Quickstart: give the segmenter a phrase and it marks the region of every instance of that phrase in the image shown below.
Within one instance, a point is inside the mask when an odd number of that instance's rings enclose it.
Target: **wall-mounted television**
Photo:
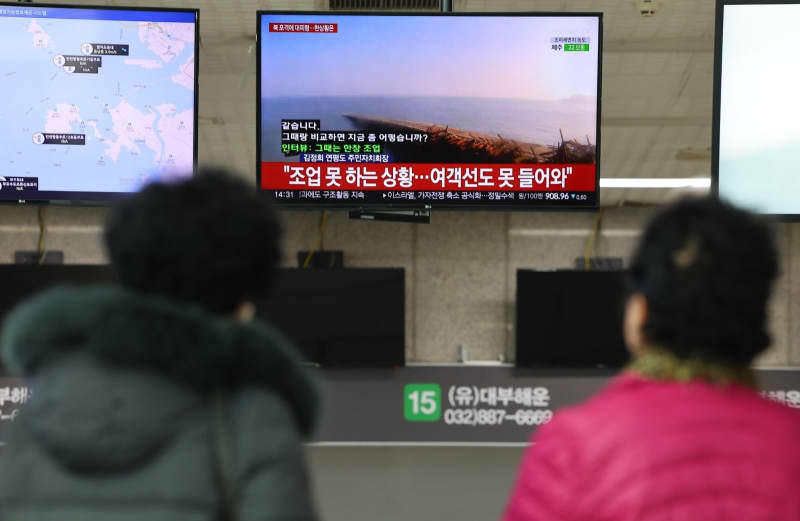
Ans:
[[[712,188],[722,199],[756,212],[791,220],[800,215],[800,178],[796,160],[800,154],[800,104],[793,91],[800,80],[800,73],[796,65],[796,49],[800,43],[797,24],[800,19],[800,2],[765,2],[718,0],[716,23],[712,165]]]
[[[593,207],[598,204],[602,14],[562,13],[474,14],[391,14],[280,12],[258,12],[257,145],[257,182],[266,195],[280,205],[303,207],[461,207],[486,208]]]
[[[629,360],[622,333],[624,302],[627,292],[624,271],[584,271],[574,270],[540,271],[519,269],[517,274],[516,333],[516,366],[558,369],[581,368],[620,368]]]
[[[0,87],[0,134],[4,142],[0,150],[0,201],[106,202],[137,190],[148,182],[191,176],[196,166],[197,136],[198,10],[189,9],[155,9],[53,5],[0,2]]]

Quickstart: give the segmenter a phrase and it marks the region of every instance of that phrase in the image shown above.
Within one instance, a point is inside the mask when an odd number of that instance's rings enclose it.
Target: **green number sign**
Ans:
[[[404,389],[404,416],[407,421],[413,421],[415,422],[424,421],[432,422],[440,420],[442,414],[441,405],[441,389],[439,384],[425,383],[416,383],[406,385]]]

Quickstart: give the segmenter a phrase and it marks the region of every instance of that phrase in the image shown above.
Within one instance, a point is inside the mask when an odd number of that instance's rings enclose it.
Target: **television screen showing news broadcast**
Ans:
[[[191,176],[195,165],[196,72],[196,50],[197,10],[146,10],[111,8],[87,8],[0,3],[0,90],[0,134],[4,140],[0,152],[0,200],[110,200],[135,191],[148,182]]]
[[[425,206],[592,207],[598,204],[600,15],[392,15],[269,13],[260,12],[258,184],[277,204],[307,206]]]
[[[763,214],[791,216],[800,215],[800,178],[797,167],[797,158],[800,153],[800,104],[793,89],[800,81],[800,70],[796,64],[796,50],[800,44],[797,24],[800,19],[800,3],[753,5],[723,5],[717,31],[717,78],[715,94],[719,109],[716,121],[715,151],[717,155],[715,174],[719,196],[725,200]]]

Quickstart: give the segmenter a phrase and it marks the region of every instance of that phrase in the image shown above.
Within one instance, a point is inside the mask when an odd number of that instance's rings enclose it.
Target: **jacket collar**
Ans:
[[[31,375],[44,365],[67,353],[82,350],[110,364],[154,370],[171,379],[181,382],[205,395],[221,390],[233,390],[247,386],[269,387],[283,397],[293,410],[299,428],[306,435],[312,431],[317,411],[317,396],[315,386],[288,341],[268,325],[258,322],[242,324],[208,312],[198,306],[176,302],[158,296],[146,295],[111,286],[56,288],[37,295],[18,306],[6,319],[0,338],[3,360],[9,370],[20,376]]]
[[[647,379],[686,382],[697,380],[703,380],[711,383],[723,385],[739,384],[755,388],[756,384],[754,373],[748,366],[738,366],[692,358],[686,359],[679,358],[667,350],[653,347],[648,347],[629,364],[628,370]]]

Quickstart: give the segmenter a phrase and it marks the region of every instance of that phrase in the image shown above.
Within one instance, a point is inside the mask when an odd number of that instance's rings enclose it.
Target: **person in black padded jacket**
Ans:
[[[279,257],[279,225],[275,213],[254,190],[224,172],[211,170],[175,184],[153,184],[123,202],[110,215],[105,238],[118,286],[51,289],[21,304],[6,320],[2,333],[2,361],[12,373],[24,377],[34,393],[15,422],[4,427],[0,457],[0,517],[3,521],[186,520],[315,520],[302,442],[312,431],[317,410],[316,388],[287,340],[266,324],[253,320],[254,304],[267,294]]]

